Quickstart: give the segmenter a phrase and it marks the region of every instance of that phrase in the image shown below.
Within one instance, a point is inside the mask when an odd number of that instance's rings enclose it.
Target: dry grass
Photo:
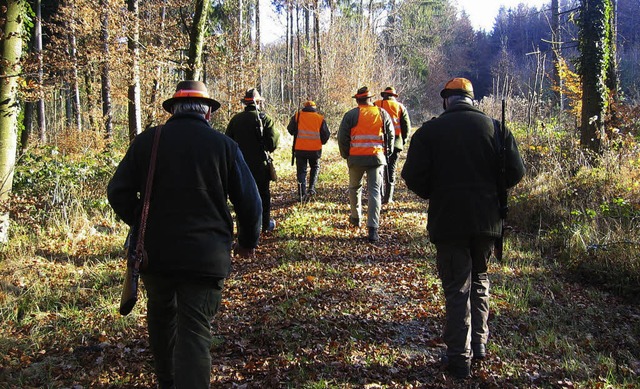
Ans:
[[[640,371],[640,311],[634,302],[628,302],[590,282],[575,282],[565,275],[595,269],[613,279],[634,282],[630,262],[635,255],[633,245],[619,244],[613,239],[637,241],[637,156],[631,147],[622,154],[610,153],[598,168],[584,164],[567,139],[548,136],[520,142],[531,173],[513,192],[505,263],[491,265],[493,290],[489,360],[474,365],[474,378],[463,383],[454,383],[440,370],[439,359],[443,346],[440,336],[444,316],[443,299],[433,262],[434,249],[425,237],[426,202],[417,199],[400,182],[396,202],[383,209],[380,244],[367,244],[364,230],[348,226],[347,169],[333,142],[326,148],[316,200],[302,204],[295,201],[294,171],[289,162],[287,136],[276,156],[280,179],[273,187],[274,215],[279,224],[276,232],[265,236],[254,260],[236,259],[224,293],[224,306],[214,322],[213,388],[278,388],[591,387],[612,388],[635,387]],[[121,245],[127,230],[97,199],[78,199],[73,206],[49,207],[43,227],[29,223],[14,225],[11,242],[1,249],[0,268],[0,386],[10,388],[49,387],[153,387],[153,376],[146,342],[144,297],[129,317],[119,317],[117,309],[123,265]]]

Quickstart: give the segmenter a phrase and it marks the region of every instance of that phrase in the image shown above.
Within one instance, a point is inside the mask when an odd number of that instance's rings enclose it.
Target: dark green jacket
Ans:
[[[263,112],[258,111],[255,104],[250,104],[245,107],[244,111],[233,116],[228,125],[225,134],[238,143],[248,165],[256,180],[269,180],[269,170],[267,169],[265,151],[272,152],[276,149],[279,143],[279,132],[275,129],[273,120]],[[260,122],[258,119],[258,113],[262,122],[262,137],[260,137]]]
[[[238,241],[242,247],[252,248],[257,246],[260,232],[262,207],[255,182],[236,143],[212,128],[202,115],[183,113],[172,116],[162,128],[152,189],[145,241],[149,262],[148,272],[199,277],[225,278],[230,270],[230,252],[234,235],[233,221],[227,202],[229,198],[234,206],[238,224]],[[153,140],[157,126],[143,132],[134,139],[108,185],[107,192],[109,201],[116,214],[128,225],[133,226],[139,223]]]
[[[428,222],[427,227],[431,242],[462,239],[481,236],[499,237],[501,232],[497,186],[498,162],[496,140],[494,134],[494,121],[479,110],[467,103],[459,103],[450,108],[441,115],[423,124],[412,137],[404,166],[401,174],[409,189],[424,199],[429,199]],[[507,129],[506,152],[506,187],[512,187],[520,181],[526,171],[513,135]]]

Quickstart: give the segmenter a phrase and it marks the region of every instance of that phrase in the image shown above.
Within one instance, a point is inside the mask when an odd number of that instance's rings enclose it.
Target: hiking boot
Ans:
[[[276,226],[276,223],[274,219],[270,219],[268,225],[264,226],[263,227],[262,232],[270,232],[274,230]]]
[[[482,360],[486,358],[486,346],[485,344],[477,343],[471,343],[471,346],[474,360]]]
[[[349,217],[349,222],[352,226],[359,227],[360,227],[360,218],[354,217]]]
[[[468,361],[463,358],[453,357],[455,358],[449,358],[449,355],[443,354],[440,358],[441,363],[445,368],[449,375],[457,379],[465,379],[471,377],[471,372],[470,361]]]
[[[459,379],[465,379],[471,376],[470,364],[453,364],[449,363],[446,369],[449,374],[454,378]]]
[[[380,239],[378,233],[378,229],[374,227],[369,227],[368,230],[368,241],[372,243],[375,242],[376,242]]]

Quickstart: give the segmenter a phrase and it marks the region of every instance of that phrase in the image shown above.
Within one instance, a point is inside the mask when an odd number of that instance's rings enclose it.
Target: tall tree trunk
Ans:
[[[140,79],[139,56],[139,4],[138,0],[128,0],[128,10],[133,21],[132,25],[132,29],[128,38],[128,47],[131,58],[131,76],[128,88],[128,110],[129,138],[131,142],[141,131],[141,118]]]
[[[319,4],[318,0],[313,0],[315,1],[314,10],[314,14],[315,46],[316,54],[317,74],[317,78],[318,86],[317,84],[318,91],[323,91],[323,70],[322,66],[321,45],[320,17],[320,11]]]
[[[296,52],[296,68],[299,70],[293,74],[297,78],[295,82],[296,88],[294,89],[295,93],[293,101],[294,103],[298,100],[300,95],[301,95],[302,77],[300,69],[302,69],[301,62],[301,52],[302,46],[300,28],[300,5],[296,5],[296,24],[295,22],[296,30],[296,43],[297,47]]]
[[[206,33],[206,23],[208,19],[210,4],[210,0],[197,0],[196,2],[193,23],[190,34],[190,39],[188,61],[188,65],[186,75],[187,79],[192,80],[201,80],[202,74],[202,55],[204,42],[204,38]]]
[[[582,0],[580,31],[580,71],[583,87],[581,122],[581,145],[586,148],[598,154],[602,153],[602,141],[605,133],[604,122],[604,116],[606,112],[608,95],[607,80],[608,68],[610,64],[608,57],[611,53],[610,25],[612,21],[610,15],[611,0]]]
[[[305,92],[304,96],[309,97],[312,89],[311,82],[312,69],[311,64],[313,52],[311,49],[311,41],[310,30],[311,26],[310,15],[310,5],[304,5],[305,41],[305,57],[304,66],[306,82],[305,88]]]
[[[105,138],[110,140],[113,136],[113,121],[111,95],[111,79],[109,63],[110,59],[109,29],[109,15],[108,0],[100,0],[102,10],[101,33],[103,57],[102,61],[101,76],[102,113],[104,124]]]
[[[94,96],[95,92],[93,83],[95,78],[95,69],[90,64],[84,71],[84,86],[86,97],[86,108],[85,112],[87,112],[89,117],[89,129],[93,131],[97,130],[101,127],[96,120],[97,115],[95,114],[97,111],[97,102]]]
[[[156,61],[155,73],[153,83],[150,96],[150,106],[149,115],[147,119],[146,127],[153,125],[155,120],[156,108],[158,99],[158,95],[160,87],[160,80],[162,76],[162,61]],[[167,0],[163,0],[163,5],[161,9],[160,16],[160,31],[164,31],[165,24],[166,20],[166,6]],[[157,38],[157,43],[158,47],[162,47],[164,43],[163,35],[159,34]]]
[[[82,119],[80,105],[80,95],[79,80],[78,69],[77,50],[75,33],[70,33],[69,38],[70,52],[69,52],[73,66],[72,67],[71,103],[71,110],[73,117],[73,122],[77,131],[82,131]]]
[[[244,65],[244,37],[245,33],[244,18],[244,4],[243,0],[238,0],[238,51],[239,53],[238,57],[239,61],[240,79],[240,83],[243,84],[244,82],[244,73],[243,69]]]
[[[256,21],[255,19],[256,27],[256,53],[257,69],[258,73],[257,76],[257,88],[261,93],[263,92],[262,85],[263,74],[262,69],[262,62],[261,39],[261,29],[260,20],[261,22],[260,13],[260,0],[256,0],[256,4],[255,8],[256,10]]]
[[[560,31],[560,23],[559,0],[551,0],[551,26],[553,65],[554,63],[553,78],[557,90],[555,92],[555,101],[556,105],[561,111],[564,110],[563,85],[563,80],[560,74],[559,61],[561,57],[561,41],[562,39]]]
[[[72,105],[73,121],[77,131],[82,131],[82,114],[80,106],[79,68],[77,53],[77,40],[75,27],[75,22],[72,22],[68,24],[70,32],[69,33],[69,53],[72,66]],[[75,8],[72,8],[72,18],[75,19]]]
[[[608,112],[610,116],[611,125],[616,127],[620,125],[618,115],[616,110],[619,102],[619,95],[618,91],[619,83],[617,50],[617,0],[611,0],[610,14],[609,17],[610,23],[608,24],[610,41],[610,49],[608,57],[608,63],[606,79],[606,85],[611,96],[609,108]]]
[[[39,138],[42,143],[46,142],[46,136],[47,132],[45,111],[44,88],[43,56],[42,51],[42,29],[41,0],[36,0],[35,41],[35,48],[38,64],[38,72],[39,98],[37,102],[37,111]]]
[[[12,190],[17,148],[17,125],[19,105],[18,97],[19,77],[21,70],[20,62],[22,54],[23,40],[23,25],[26,13],[24,0],[6,0],[3,10],[4,26],[3,31],[4,41],[2,47],[2,55],[0,63],[0,105],[0,202],[3,206],[8,204]],[[2,206],[0,213],[0,243],[6,243],[8,239],[10,217],[8,207]]]

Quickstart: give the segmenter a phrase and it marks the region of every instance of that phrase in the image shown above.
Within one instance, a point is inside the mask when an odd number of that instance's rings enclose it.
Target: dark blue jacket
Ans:
[[[252,248],[257,246],[260,232],[262,204],[253,178],[236,143],[211,127],[202,115],[183,113],[172,116],[162,128],[150,204],[145,241],[145,246],[149,259],[148,273],[225,278],[230,270],[230,252],[234,237],[234,224],[227,202],[228,198],[234,206],[238,224],[238,242],[243,247]],[[136,225],[139,221],[154,135],[158,127],[154,127],[143,132],[135,138],[108,185],[108,199],[116,214],[130,226]]]

